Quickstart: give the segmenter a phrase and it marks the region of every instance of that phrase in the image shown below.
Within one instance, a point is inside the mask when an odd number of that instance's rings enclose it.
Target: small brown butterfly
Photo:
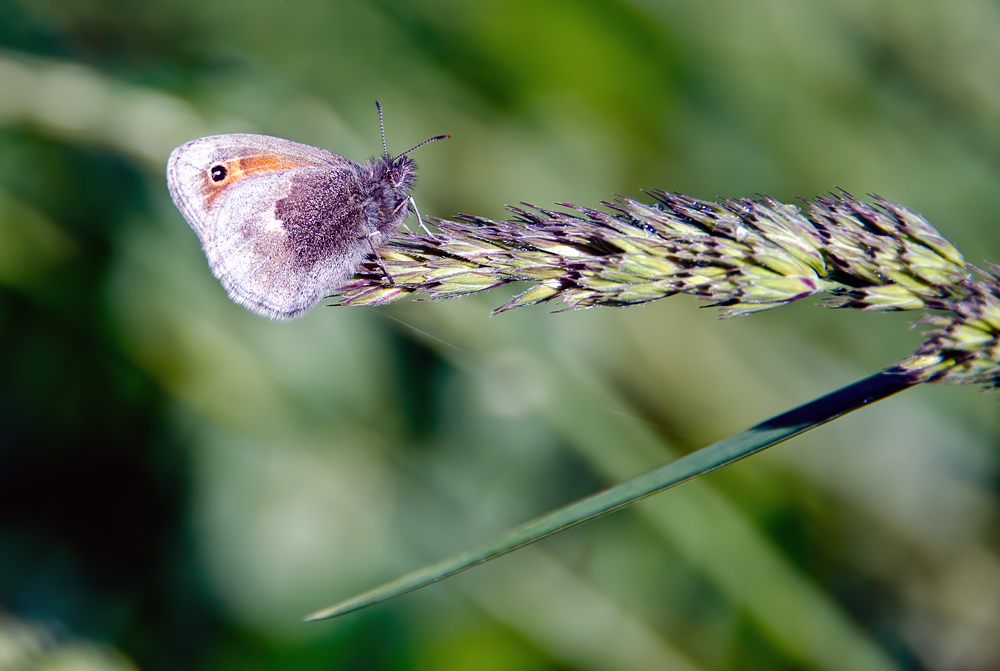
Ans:
[[[167,167],[167,181],[172,200],[199,237],[213,275],[219,279],[233,301],[262,316],[282,320],[299,317],[318,303],[326,294],[348,280],[368,252],[374,253],[403,224],[411,205],[420,217],[410,193],[415,180],[416,164],[406,155],[421,145],[450,136],[436,136],[397,156],[374,157],[362,164],[326,150],[275,137],[250,134],[226,134],[195,139],[172,150]],[[381,124],[382,107],[377,103]]]

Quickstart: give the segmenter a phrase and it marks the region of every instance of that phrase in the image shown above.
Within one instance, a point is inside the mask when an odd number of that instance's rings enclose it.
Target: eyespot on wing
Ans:
[[[323,149],[275,137],[251,134],[229,134],[204,137],[186,143],[174,149],[167,163],[167,180],[171,198],[191,227],[202,237],[205,233],[214,209],[232,185],[260,176],[325,165],[336,166],[349,163],[349,159]],[[262,191],[258,197],[268,199],[272,195]]]

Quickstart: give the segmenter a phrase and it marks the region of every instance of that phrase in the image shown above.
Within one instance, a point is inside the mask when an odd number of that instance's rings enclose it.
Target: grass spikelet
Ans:
[[[761,311],[825,292],[825,307],[883,311],[930,309],[941,312],[917,321],[932,326],[931,338],[912,356],[891,370],[905,372],[919,382],[977,383],[993,389],[1000,384],[1000,281],[995,264],[987,272],[967,265],[961,253],[917,213],[875,195],[870,203],[843,192],[803,202],[804,207],[782,203],[768,197],[711,202],[662,191],[652,191],[653,205],[629,199],[603,203],[609,212],[566,204],[558,211],[529,206],[509,208],[514,216],[506,222],[461,214],[453,220],[437,220],[439,236],[403,235],[388,243],[381,254],[394,283],[389,282],[374,259],[333,296],[339,305],[381,305],[407,297],[438,299],[459,297],[515,282],[531,282],[531,287],[494,310],[494,315],[518,307],[555,302],[568,309],[640,304],[682,293],[704,298],[726,318]]]

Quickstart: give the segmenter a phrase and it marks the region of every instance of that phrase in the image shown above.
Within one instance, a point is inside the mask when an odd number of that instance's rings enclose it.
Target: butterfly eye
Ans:
[[[223,181],[227,176],[228,172],[226,168],[222,165],[216,165],[211,168],[210,173],[211,177],[213,181],[218,182]]]

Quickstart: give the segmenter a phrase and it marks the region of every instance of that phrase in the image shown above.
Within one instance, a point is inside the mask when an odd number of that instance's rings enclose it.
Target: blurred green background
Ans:
[[[499,290],[466,300],[317,310],[292,324],[267,323],[231,303],[209,272],[195,236],[169,201],[163,174],[169,150],[190,138],[221,132],[262,132],[324,147],[358,160],[381,151],[374,100],[382,100],[389,148],[397,153],[436,133],[454,138],[419,150],[416,198],[424,214],[504,216],[504,204],[582,204],[659,187],[699,197],[812,197],[839,186],[859,195],[874,191],[922,213],[974,263],[1000,259],[1000,5],[984,1],[763,0],[755,2],[147,2],[0,0],[0,670],[58,662],[76,669],[938,669],[1000,668],[1000,538],[998,534],[998,397],[969,388],[919,388],[617,514],[417,593],[332,622],[302,624],[301,615],[485,540],[516,524],[893,364],[922,342],[905,315],[856,314],[804,304],[726,322],[686,297],[631,309],[552,314],[546,306],[488,317],[510,294]]]

